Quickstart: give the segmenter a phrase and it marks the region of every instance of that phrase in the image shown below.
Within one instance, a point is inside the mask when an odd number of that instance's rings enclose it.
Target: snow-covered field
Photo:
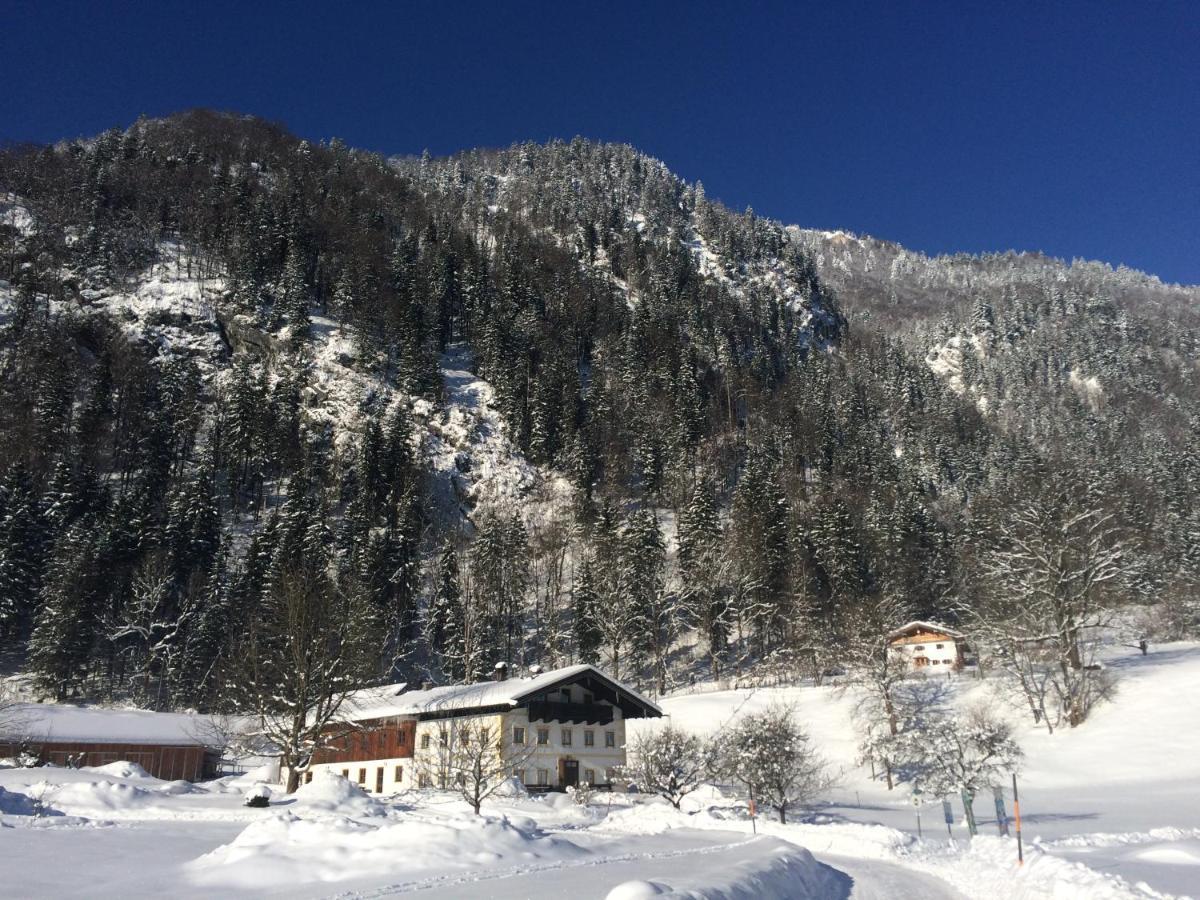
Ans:
[[[1018,896],[1200,896],[1200,703],[1200,645],[1180,643],[1152,647],[1148,657],[1131,648],[1116,648],[1105,654],[1105,665],[1119,675],[1117,693],[1111,702],[1099,706],[1081,727],[1048,734],[1014,706],[1009,712],[1026,757],[1019,779],[1027,864],[1018,872],[1014,842],[998,838],[990,797],[978,797],[975,806],[982,834],[968,847],[959,804],[955,802],[954,849],[948,843],[939,802],[922,807],[923,842],[913,843],[918,825],[909,792],[903,786],[892,792],[855,763],[858,741],[852,721],[853,698],[833,688],[798,687],[687,694],[660,701],[676,727],[711,733],[740,712],[780,703],[792,705],[817,745],[842,775],[831,804],[820,811],[822,820],[880,824],[895,833],[881,842],[888,855],[951,880],[968,895],[983,897]],[[962,677],[953,681],[954,703],[967,704],[983,700],[1001,707],[987,682]],[[819,831],[800,841],[820,856]],[[633,727],[658,727],[655,721],[641,721]],[[828,852],[845,853],[837,843],[829,844]],[[1012,815],[1010,792],[1006,792],[1007,814]],[[710,801],[702,796],[694,798],[697,807]]]
[[[711,732],[744,711],[782,701],[790,703],[843,777],[829,804],[807,819],[783,826],[760,817],[755,831],[741,802],[707,786],[686,800],[682,813],[651,798],[599,794],[585,807],[563,794],[533,799],[519,792],[486,803],[481,818],[449,794],[411,793],[376,799],[337,777],[319,778],[290,797],[277,792],[268,809],[247,808],[242,797],[257,784],[255,773],[197,785],[156,780],[128,763],[87,770],[0,768],[0,895],[17,897],[204,896],[382,897],[418,891],[422,897],[516,897],[633,898],[657,896],[743,898],[798,897],[1021,897],[1076,898],[1200,896],[1200,721],[1194,699],[1200,689],[1200,645],[1182,644],[1110,656],[1108,666],[1121,670],[1120,692],[1081,728],[1049,736],[1022,723],[1019,734],[1028,758],[1021,776],[1026,864],[1018,869],[1014,841],[996,836],[988,798],[979,798],[981,835],[970,842],[958,822],[949,841],[937,807],[923,808],[923,839],[917,840],[915,812],[904,789],[890,793],[854,763],[856,741],[850,722],[851,699],[830,686],[708,692],[668,698],[663,703],[676,726]],[[955,685],[964,702],[987,686],[964,678]]]

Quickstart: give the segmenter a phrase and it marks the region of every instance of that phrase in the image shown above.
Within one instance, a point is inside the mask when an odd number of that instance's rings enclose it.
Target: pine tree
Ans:
[[[85,677],[96,634],[101,595],[100,583],[108,574],[101,565],[98,543],[98,523],[89,516],[72,523],[59,538],[52,553],[40,594],[40,607],[29,644],[29,667],[41,687],[59,700],[66,699],[72,691],[80,687]]]
[[[453,540],[448,538],[443,544],[438,563],[434,593],[429,608],[427,634],[432,649],[439,654],[447,655],[447,637],[461,630],[462,596],[460,587],[457,555]],[[461,646],[456,651],[461,655]]]
[[[593,563],[590,556],[585,556],[580,564],[572,595],[572,617],[576,654],[579,661],[594,664],[599,662],[600,656],[599,652],[603,639],[603,633],[597,620],[604,615],[593,572]]]
[[[309,312],[311,297],[307,274],[307,264],[297,242],[294,238],[290,243],[281,278],[279,301],[279,310],[286,324],[291,330],[294,341],[303,341],[308,335],[311,322]]]
[[[46,523],[34,494],[30,475],[21,465],[11,467],[0,482],[0,640],[13,639],[20,640],[26,636],[35,607],[42,575]]]
[[[667,594],[665,583],[665,545],[657,519],[652,511],[644,509],[628,513],[621,531],[621,563],[624,570],[624,580],[635,616],[633,638],[636,647],[649,657],[651,675],[661,691],[665,690],[667,657],[678,626],[674,614],[673,597]]]

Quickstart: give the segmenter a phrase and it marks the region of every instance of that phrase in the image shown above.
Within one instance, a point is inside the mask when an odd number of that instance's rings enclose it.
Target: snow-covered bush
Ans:
[[[683,798],[697,788],[704,778],[708,767],[708,753],[704,742],[699,736],[670,726],[655,731],[639,734],[630,746],[631,763],[621,769],[620,775],[638,786],[641,791],[661,795],[678,809]]]
[[[268,786],[260,783],[253,786],[244,794],[245,805],[249,807],[262,808],[269,806],[272,793]]]
[[[594,790],[591,783],[585,781],[573,786],[568,786],[567,791],[576,804],[586,807],[591,801],[594,795]]]
[[[775,809],[781,823],[786,823],[787,810],[792,807],[810,805],[820,793],[829,789],[834,784],[825,761],[811,745],[810,738],[798,723],[792,710],[788,707],[776,706],[743,716],[722,738],[714,749],[715,771],[746,787],[752,799]]]
[[[1012,737],[1010,725],[981,705],[960,714],[935,716],[924,723],[922,728],[906,732],[900,745],[901,751],[915,771],[915,786],[929,796],[943,797],[956,793],[961,794],[970,834],[977,833],[972,800],[982,790],[1000,785],[1018,768],[1023,755],[1022,750]]]

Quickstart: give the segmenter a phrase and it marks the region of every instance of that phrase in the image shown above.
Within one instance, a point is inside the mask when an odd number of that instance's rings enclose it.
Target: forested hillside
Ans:
[[[1015,257],[927,260],[894,249],[884,264],[828,237],[725,208],[632,148],[577,140],[436,158],[388,159],[333,143],[314,145],[256,119],[197,111],[51,147],[13,147],[0,154],[0,627],[6,670],[29,672],[47,696],[130,699],[158,707],[251,708],[312,703],[314,681],[345,686],[406,678],[475,679],[501,659],[516,664],[598,661],[649,689],[729,668],[823,666],[912,616],[951,620],[1004,609],[1024,571],[1013,536],[1038,530],[1071,560],[1115,551],[1117,569],[1098,586],[1107,608],[1158,602],[1166,630],[1194,628],[1200,550],[1196,293],[1128,272]]]

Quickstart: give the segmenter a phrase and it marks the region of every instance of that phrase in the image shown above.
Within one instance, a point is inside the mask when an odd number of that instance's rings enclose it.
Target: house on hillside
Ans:
[[[360,690],[346,697],[340,714],[339,733],[327,748],[316,751],[301,777],[306,784],[322,769],[340,774],[370,792],[383,794],[411,788],[445,788],[445,768],[438,764],[457,734],[483,726],[498,737],[505,764],[511,766],[511,774],[532,790],[561,790],[582,782],[601,787],[612,785],[615,768],[625,765],[625,720],[661,716],[663,711],[653,703],[591,665],[584,664],[543,672],[535,668],[525,677],[509,678],[506,664],[498,664],[493,681],[462,685],[433,687],[426,684],[416,691],[402,684]]]
[[[935,673],[958,671],[964,666],[966,646],[964,634],[939,623],[914,620],[891,632],[887,636],[889,651],[902,661],[914,672]]]
[[[136,763],[154,777],[170,780],[198,781],[214,775],[220,758],[219,751],[206,745],[201,717],[139,710],[120,710],[53,704],[20,704],[11,720],[19,723],[19,733],[0,734],[0,758],[33,758],[40,764],[63,766],[99,766],[121,761]]]

